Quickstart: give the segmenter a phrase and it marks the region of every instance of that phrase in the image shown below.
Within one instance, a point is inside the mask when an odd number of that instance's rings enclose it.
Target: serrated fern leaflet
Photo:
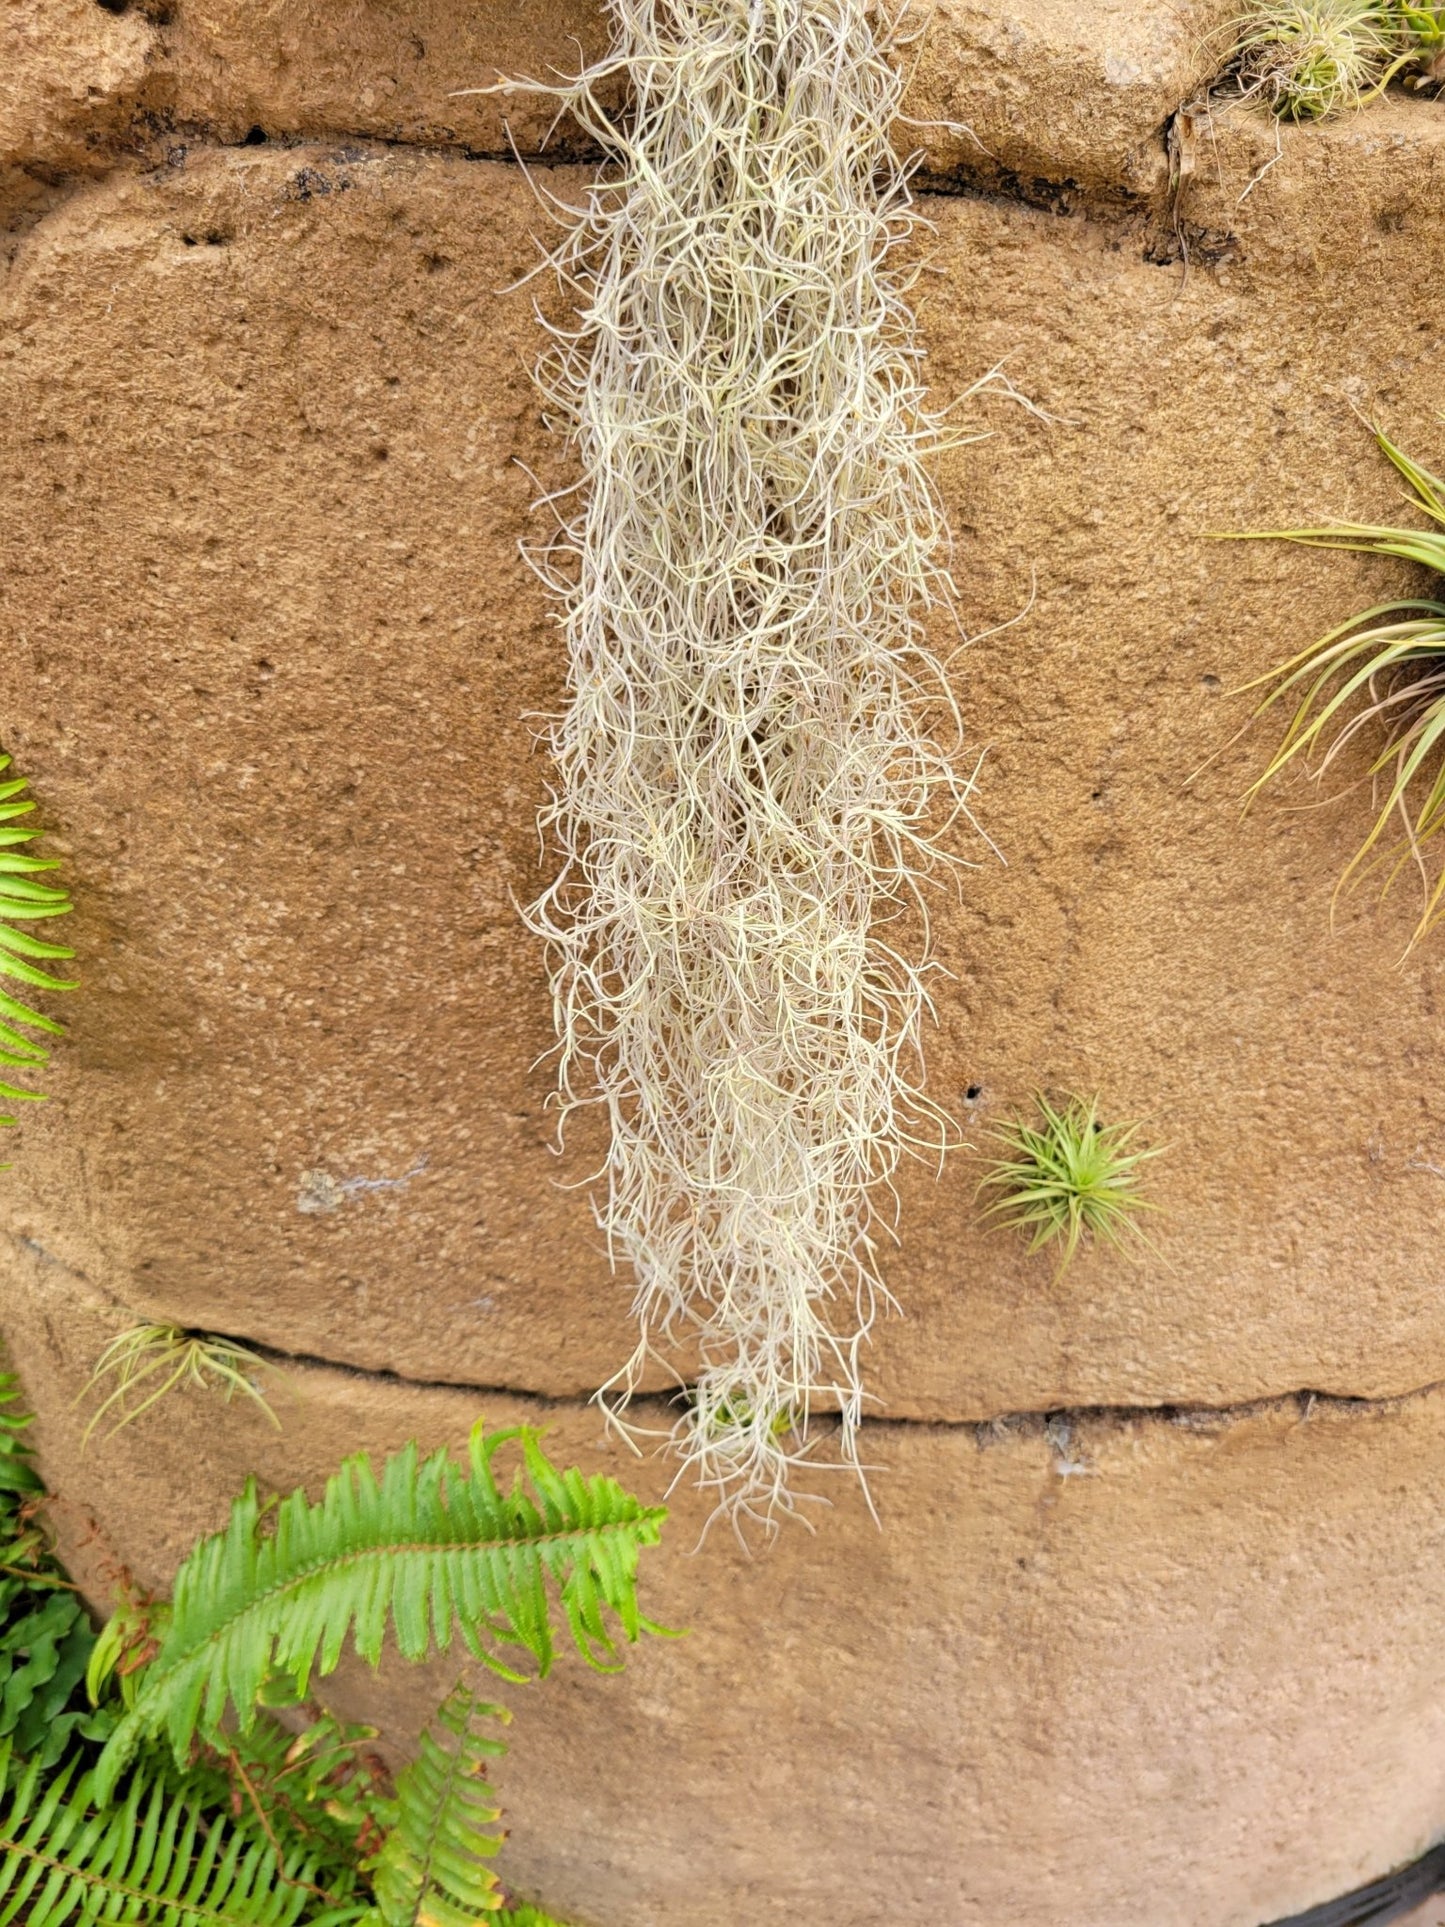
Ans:
[[[638,1551],[657,1542],[664,1511],[644,1506],[609,1478],[557,1471],[529,1426],[486,1434],[474,1428],[465,1464],[444,1449],[423,1460],[411,1444],[388,1461],[378,1480],[365,1453],[345,1461],[317,1504],[298,1489],[271,1511],[263,1509],[253,1481],[235,1503],[226,1529],[198,1545],[177,1574],[171,1611],[158,1631],[159,1651],[137,1680],[135,1698],[100,1762],[101,1791],[109,1791],[141,1738],[164,1731],[181,1761],[195,1736],[216,1741],[229,1704],[246,1732],[266,1680],[280,1673],[303,1694],[312,1675],[332,1672],[348,1643],[374,1666],[389,1632],[404,1657],[415,1660],[460,1641],[474,1657],[505,1676],[518,1677],[503,1655],[515,1648],[545,1674],[554,1656],[553,1594],[582,1657],[604,1669],[617,1663],[616,1630],[631,1642],[646,1628],[635,1598]],[[494,1455],[508,1442],[519,1446],[524,1464],[505,1490],[495,1474]]]
[[[136,1771],[123,1797],[112,1805],[98,1798],[93,1776],[70,1767],[46,1781],[37,1762],[16,1773],[7,1746],[0,1753],[0,1925],[21,1919],[30,1927],[61,1927],[68,1922],[141,1922],[147,1927],[289,1927],[304,1918],[315,1927],[342,1927],[367,1913],[364,1901],[319,1906],[311,1861],[301,1848],[289,1847],[280,1854],[258,1829],[226,1816],[203,1812],[161,1774]]]
[[[505,1710],[480,1701],[464,1687],[458,1687],[439,1710],[432,1724],[422,1735],[418,1757],[400,1776],[397,1786],[397,1820],[375,1864],[373,1886],[385,1927],[474,1927],[479,1914],[493,1913],[502,1906],[503,1894],[489,1863],[504,1844],[497,1798],[485,1777],[489,1761],[506,1753],[505,1743],[485,1730],[488,1723],[509,1718]]]
[[[41,965],[74,958],[73,949],[38,937],[30,926],[69,914],[73,907],[65,889],[37,881],[41,874],[59,869],[58,860],[31,855],[24,849],[43,833],[36,825],[20,826],[18,820],[35,812],[35,800],[24,796],[28,779],[16,777],[0,782],[0,976],[28,987],[57,992],[76,988],[76,980],[57,977]],[[48,1061],[49,1050],[23,1034],[17,1025],[52,1035],[63,1035],[62,1025],[0,988],[0,1065],[36,1068]],[[43,1092],[0,1081],[0,1102],[43,1101]],[[12,757],[0,752],[0,773],[12,767]],[[14,1125],[15,1117],[0,1114],[0,1125]]]

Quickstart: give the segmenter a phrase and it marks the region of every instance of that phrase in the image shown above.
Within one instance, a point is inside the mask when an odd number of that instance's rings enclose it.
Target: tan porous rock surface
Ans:
[[[266,0],[180,0],[166,34],[177,125],[202,127],[208,137],[239,142],[255,127],[269,135],[354,135],[499,152],[537,149],[556,120],[555,103],[515,93],[504,99],[478,92],[505,78],[524,77],[549,84],[576,73],[607,50],[605,8],[593,0],[423,0],[403,6],[392,0]],[[577,131],[564,128],[551,145],[563,152],[578,143]]]
[[[605,53],[609,26],[600,0],[414,0],[174,0],[155,30],[136,12],[94,18],[96,0],[6,0],[8,71],[0,70],[0,146],[19,113],[55,159],[92,139],[104,113],[117,128],[149,60],[152,67],[144,101],[154,118],[141,133],[175,142],[192,135],[235,144],[253,133],[306,138],[355,137],[462,147],[479,153],[534,152],[550,134],[552,152],[564,155],[582,139],[545,98],[477,92],[508,76],[554,83]],[[902,139],[921,148],[931,171],[971,178],[1015,177],[1033,192],[1152,193],[1162,185],[1165,123],[1227,56],[1231,0],[1184,0],[1165,8],[1128,0],[1081,8],[1060,0],[1028,0],[1005,10],[964,0],[922,0],[913,13],[918,39],[903,52],[915,69]]]
[[[1429,254],[1438,230],[1438,211],[1445,186],[1445,138],[1442,103],[1392,94],[1364,111],[1309,128],[1282,124],[1263,111],[1223,99],[1190,118],[1189,161],[1178,208],[1180,226],[1210,256],[1240,267],[1251,286],[1286,276],[1315,291],[1331,338],[1340,342],[1337,387],[1364,396],[1367,371],[1348,364],[1344,350],[1350,341],[1343,309],[1379,269],[1392,263],[1404,235],[1412,236],[1415,255]],[[1412,332],[1431,337],[1429,317],[1415,316]]]
[[[1445,1674],[1436,1603],[1445,1529],[1438,1488],[1445,1451],[1445,1393],[1374,1406],[1288,1400],[1237,1416],[1024,1421],[991,1429],[884,1424],[873,1440],[881,1531],[853,1493],[751,1557],[723,1526],[694,1548],[706,1514],[695,1493],[677,1493],[664,1548],[645,1557],[646,1607],[688,1637],[646,1643],[621,1677],[600,1678],[568,1659],[545,1685],[508,1694],[516,1714],[500,1784],[509,1820],[508,1879],[564,1918],[599,1927],[712,1927],[735,1917],[870,1927],[881,1918],[937,1927],[1258,1927],[1351,1888],[1427,1847],[1445,1811]],[[100,1593],[107,1561],[162,1584],[192,1535],[221,1522],[227,1497],[253,1468],[274,1488],[320,1482],[346,1452],[463,1441],[479,1400],[309,1368],[270,1388],[286,1430],[278,1435],[251,1409],[183,1395],[80,1458],[75,1394],[113,1316],[83,1284],[33,1256],[10,1272],[6,1331],[44,1418],[38,1439],[76,1567]],[[545,1421],[551,1450],[660,1496],[666,1473],[610,1445],[594,1412],[495,1395],[484,1402],[488,1422]],[[336,1677],[328,1697],[404,1740],[451,1685],[454,1661]]]
[[[260,9],[241,0],[178,0],[167,38],[178,122],[199,122],[232,141],[256,126],[271,134],[356,134],[501,151],[510,141],[526,152],[539,144],[555,116],[548,103],[513,94],[501,99],[460,93],[512,75],[554,82],[605,52],[608,28],[599,0],[547,0],[520,8],[508,0],[430,0],[402,9],[388,0],[275,0]],[[928,0],[914,10],[919,39],[904,55],[915,65],[904,140],[916,140],[932,170],[972,177],[1012,173],[1034,186],[1149,193],[1160,185],[1165,123],[1227,55],[1231,0],[1193,0],[1163,8],[1128,0],[1081,8],[1064,0],[1030,0],[1005,10],[964,0]],[[559,148],[573,144],[564,127]]]
[[[729,1917],[970,1927],[1254,1927],[1352,1888],[1419,1852],[1445,1828],[1445,1705],[1438,1637],[1445,1362],[1441,937],[1400,962],[1417,903],[1330,895],[1368,820],[1363,789],[1320,807],[1304,782],[1240,814],[1276,736],[1235,692],[1360,607],[1421,585],[1404,565],[1211,539],[1227,531],[1403,513],[1361,413],[1439,472],[1445,103],[1399,95],[1337,125],[1292,130],[1217,102],[1174,131],[1183,191],[1164,193],[1165,122],[1199,86],[1218,12],[945,4],[922,47],[909,111],[972,126],[918,130],[936,185],[918,306],[936,396],[947,400],[999,362],[1039,413],[993,395],[968,404],[983,439],[940,463],[970,646],[954,659],[991,855],[931,904],[941,962],[928,1080],[973,1150],[905,1173],[889,1280],[905,1315],[880,1324],[868,1360],[880,1534],[854,1493],[748,1562],[681,1494],[652,1608],[693,1635],[643,1652],[620,1682],[564,1675],[527,1699],[506,1786],[518,1882],[593,1927],[712,1927]],[[508,294],[549,234],[536,189],[574,196],[588,169],[504,164],[502,105],[451,90],[599,50],[598,16],[577,6],[179,1],[164,19],[35,0],[0,15],[0,212],[13,226],[0,257],[0,601],[8,658],[0,739],[32,781],[74,893],[82,978],[42,1110],[13,1135],[0,1215],[0,1328],[24,1377],[71,1551],[96,1592],[108,1557],[158,1584],[252,1468],[271,1486],[318,1478],[356,1446],[461,1437],[472,1417],[545,1416],[557,1452],[661,1491],[666,1465],[622,1458],[582,1402],[630,1349],[629,1280],[610,1274],[586,1195],[602,1142],[586,1118],[554,1152],[544,963],[515,910],[549,875],[533,827],[549,776],[535,733],[562,693],[562,637],[518,545],[547,533],[534,498],[572,476],[529,384],[547,281]],[[991,1129],[1040,1091],[1092,1094],[1154,1142],[1152,1250],[1131,1263],[1091,1251],[1064,1273],[978,1221],[975,1192]],[[102,1342],[136,1317],[228,1333],[304,1360],[278,1394],[279,1438],[252,1412],[183,1400],[82,1459],[75,1397]],[[337,1684],[403,1744],[447,1679]],[[513,137],[535,148],[542,115],[510,101]]]
[[[85,169],[107,165],[107,145],[127,128],[155,50],[155,29],[137,12],[103,10],[94,0],[0,0],[0,165],[37,166],[49,169]]]
[[[123,1298],[154,1293],[211,1326],[257,1329],[273,1344],[431,1377],[588,1390],[627,1349],[626,1294],[609,1283],[582,1196],[559,1191],[537,1058],[549,1026],[546,986],[512,905],[540,879],[531,824],[544,776],[531,718],[557,699],[559,646],[518,548],[534,486],[517,459],[549,461],[530,387],[528,302],[495,293],[531,263],[529,197],[515,170],[397,152],[235,149],[81,192],[38,233],[11,278],[0,384],[24,429],[11,445],[5,609],[36,677],[14,706],[14,747],[44,760],[70,742],[85,806],[65,827],[77,861],[95,869],[94,998],[77,1015],[77,1137],[45,1124],[66,1176],[34,1162],[26,1228]],[[105,1148],[104,1205],[75,1210],[81,1163]],[[186,765],[173,809],[154,805],[173,751]],[[96,420],[81,441],[74,407],[83,390]]]
[[[1240,10],[1233,0],[1182,0],[1170,5],[1139,4],[1139,0],[1104,0],[1083,7],[1066,0],[1027,0],[1005,7],[968,0],[935,0],[919,50],[915,113],[945,125],[920,131],[931,165],[986,179],[1006,176],[1027,194],[1051,198],[1064,188],[1146,195],[1162,188],[1167,172],[1164,133],[1169,119],[1223,66],[1232,45],[1231,25]]]
[[[610,1277],[581,1189],[599,1145],[583,1128],[560,1164],[549,1147],[546,986],[512,906],[541,883],[533,820],[547,781],[531,718],[559,700],[561,643],[521,556],[535,474],[564,476],[527,382],[536,337],[526,298],[497,293],[534,259],[535,204],[514,169],[386,149],[233,149],[82,189],[27,241],[8,282],[0,392],[7,421],[4,611],[13,637],[11,738],[72,855],[89,987],[55,1076],[61,1101],[28,1125],[11,1223],[140,1311],[406,1376],[574,1395],[600,1384],[627,1351],[627,1282]],[[943,200],[922,323],[944,395],[1003,357],[1053,421],[995,402],[978,417],[994,434],[945,465],[968,621],[978,630],[1029,613],[958,658],[958,694],[986,762],[979,810],[1002,851],[934,905],[947,984],[930,1055],[932,1087],[984,1148],[990,1126],[1040,1088],[1091,1091],[1171,1147],[1155,1168],[1157,1255],[1132,1265],[1090,1255],[1064,1275],[976,1221],[976,1162],[909,1170],[890,1281],[908,1316],[879,1327],[871,1374],[888,1412],[968,1419],[1068,1403],[1228,1402],[1302,1388],[1387,1396],[1445,1376],[1445,1317],[1436,1264],[1442,1126],[1434,1084],[1436,951],[1396,967],[1413,906],[1329,901],[1359,815],[1238,805],[1271,739],[1226,692],[1403,580],[1402,570],[1288,549],[1218,545],[1210,531],[1393,510],[1397,493],[1350,403],[1380,411],[1405,444],[1433,455],[1439,231],[1399,185],[1436,167],[1445,111],[1410,102],[1411,162],[1359,141],[1305,266],[1279,239],[1310,143],[1296,140],[1247,201],[1223,266],[1151,265],[1144,238],[995,201]]]

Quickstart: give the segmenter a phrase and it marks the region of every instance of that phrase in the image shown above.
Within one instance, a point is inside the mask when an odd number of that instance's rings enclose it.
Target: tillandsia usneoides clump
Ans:
[[[769,1518],[794,1504],[791,1464],[826,1439],[857,1468],[862,1345],[886,1297],[876,1247],[893,1228],[892,1175],[903,1150],[941,1147],[949,1124],[919,1088],[929,943],[919,884],[955,854],[973,780],[955,766],[958,712],[923,630],[930,608],[952,607],[943,516],[923,464],[954,436],[927,406],[905,268],[895,258],[920,221],[891,138],[902,97],[900,22],[866,0],[612,0],[613,53],[557,95],[612,157],[552,259],[578,302],[576,329],[556,331],[539,378],[581,461],[577,516],[539,565],[563,606],[569,649],[568,705],[551,730],[556,793],[540,819],[563,864],[528,915],[551,948],[563,1110],[601,1102],[611,1129],[601,1218],[613,1256],[635,1269],[639,1346],[605,1396],[621,1411],[650,1359],[670,1352],[697,1368],[677,1443],[728,1509]],[[602,104],[621,80],[626,108]]]

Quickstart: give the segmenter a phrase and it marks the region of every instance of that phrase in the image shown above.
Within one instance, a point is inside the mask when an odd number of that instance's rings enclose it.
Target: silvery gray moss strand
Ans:
[[[614,52],[560,95],[614,158],[577,209],[559,209],[565,236],[552,259],[576,301],[576,327],[555,329],[538,378],[581,463],[567,527],[536,563],[560,603],[569,661],[566,709],[550,729],[556,791],[540,822],[561,867],[528,916],[550,947],[562,1106],[603,1105],[610,1139],[597,1205],[613,1259],[635,1274],[639,1346],[611,1389],[622,1406],[652,1356],[676,1358],[696,1385],[677,1442],[729,1508],[769,1516],[793,1503],[800,1455],[858,1464],[862,1345],[885,1299],[877,1245],[893,1226],[892,1177],[904,1149],[941,1144],[948,1124],[921,1093],[920,1039],[930,958],[921,881],[953,855],[971,784],[955,770],[959,717],[923,630],[931,606],[951,607],[944,522],[923,462],[948,436],[926,404],[906,271],[895,260],[918,222],[891,138],[903,92],[895,25],[856,0],[613,0]],[[601,103],[620,72],[628,104],[619,114]]]

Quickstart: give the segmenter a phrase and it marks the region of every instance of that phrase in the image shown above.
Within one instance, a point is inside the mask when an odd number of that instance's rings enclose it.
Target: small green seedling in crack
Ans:
[[[1319,754],[1313,775],[1319,781],[1361,732],[1377,731],[1381,743],[1366,772],[1380,806],[1368,835],[1342,872],[1335,894],[1369,874],[1383,871],[1382,896],[1412,864],[1422,879],[1425,906],[1405,954],[1445,915],[1445,865],[1432,880],[1427,849],[1445,825],[1445,483],[1415,462],[1376,429],[1378,445],[1414,491],[1414,502],[1437,527],[1424,529],[1348,524],[1309,529],[1250,532],[1234,539],[1285,540],[1311,546],[1398,557],[1434,571],[1440,593],[1382,602],[1355,615],[1286,663],[1244,687],[1275,684],[1256,712],[1261,715],[1288,696],[1296,705],[1279,748],[1248,794],[1250,799],[1291,765]],[[1386,836],[1394,820],[1400,833],[1392,841]]]
[[[1036,1098],[1041,1122],[1013,1119],[1001,1125],[994,1134],[1006,1154],[991,1163],[978,1189],[1001,1193],[982,1213],[1028,1236],[1030,1253],[1052,1245],[1060,1246],[1058,1273],[1062,1274],[1086,1238],[1107,1244],[1126,1254],[1149,1243],[1137,1221],[1138,1213],[1158,1208],[1139,1194],[1140,1167],[1163,1147],[1133,1149],[1140,1126],[1099,1123],[1097,1099],[1072,1098],[1058,1108],[1041,1094]]]
[[[759,1423],[759,1416],[745,1394],[732,1399],[724,1399],[708,1413],[708,1425],[715,1436],[725,1436],[730,1430],[745,1431]],[[784,1438],[792,1432],[795,1422],[793,1412],[785,1407],[767,1415],[766,1424],[773,1438]]]
[[[101,1353],[82,1398],[98,1390],[106,1379],[114,1378],[114,1385],[87,1424],[81,1444],[86,1445],[107,1414],[118,1407],[118,1414],[106,1437],[111,1437],[173,1391],[187,1382],[209,1392],[220,1392],[228,1402],[239,1392],[256,1404],[279,1431],[281,1423],[254,1378],[270,1368],[262,1357],[237,1341],[189,1331],[175,1324],[136,1325],[113,1339]]]

